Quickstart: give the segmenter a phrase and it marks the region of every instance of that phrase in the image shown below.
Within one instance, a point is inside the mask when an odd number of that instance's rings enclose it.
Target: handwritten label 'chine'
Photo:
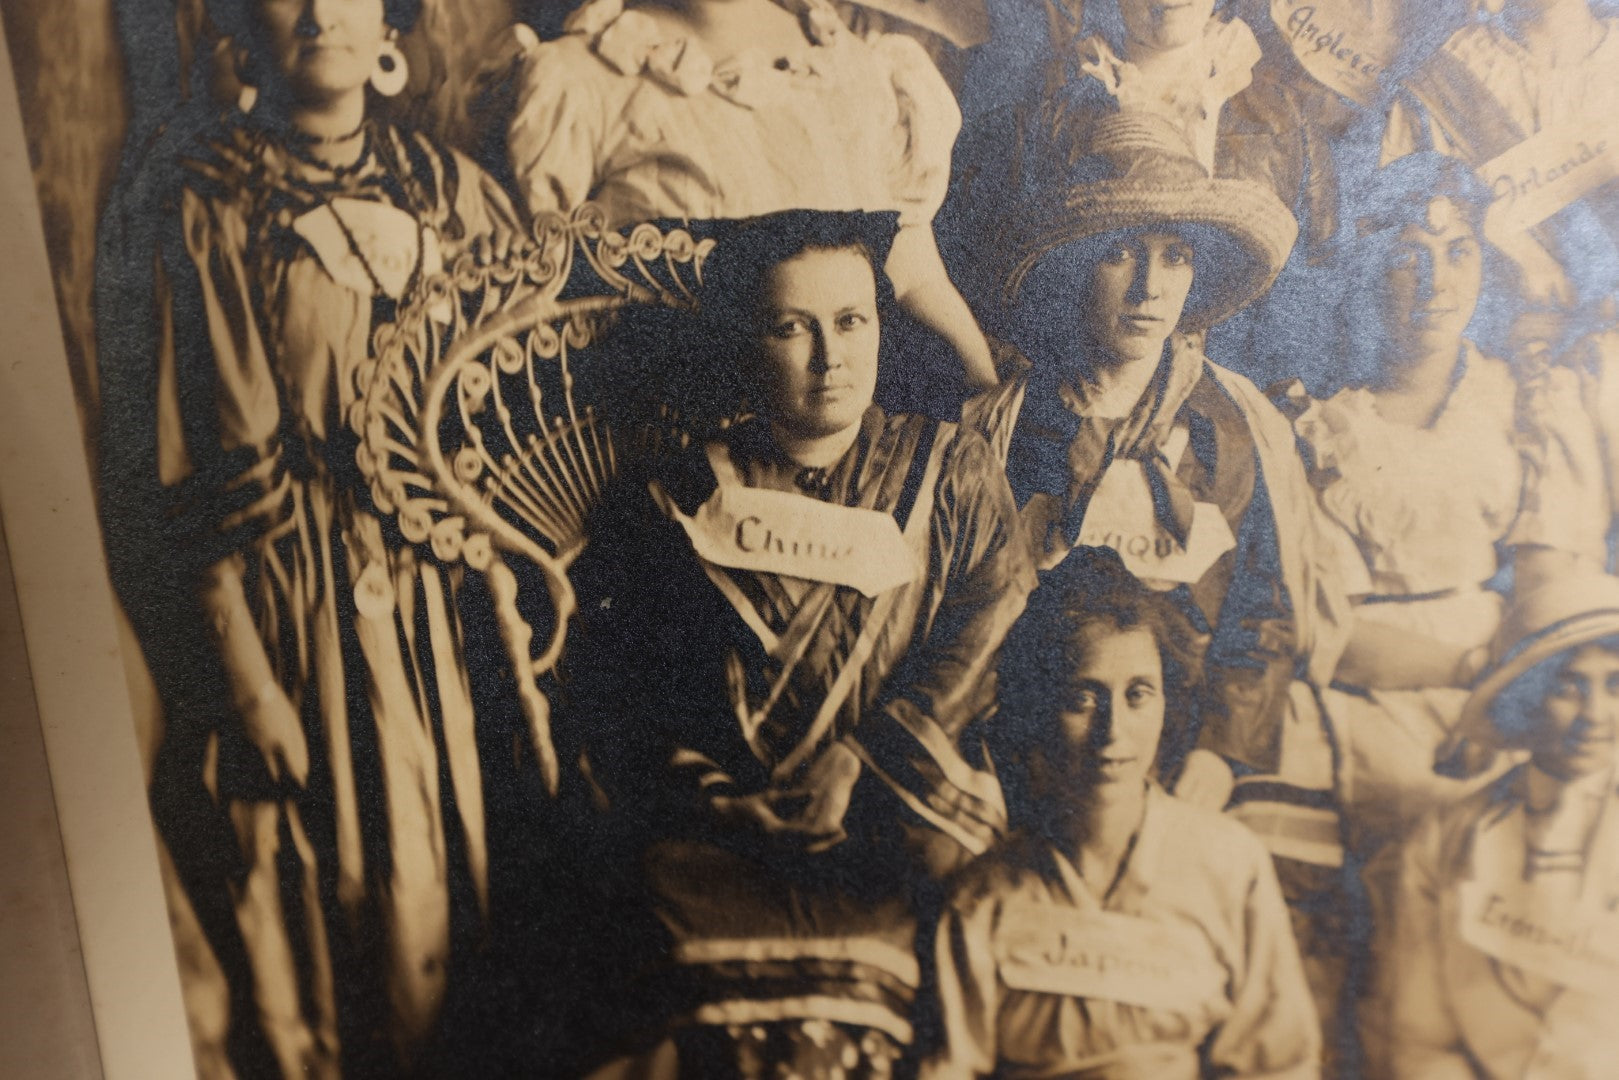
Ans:
[[[712,563],[729,568],[760,571],[853,587],[871,596],[918,579],[922,566],[891,515],[874,510],[830,504],[798,494],[722,484],[694,516],[675,515],[699,556]]]

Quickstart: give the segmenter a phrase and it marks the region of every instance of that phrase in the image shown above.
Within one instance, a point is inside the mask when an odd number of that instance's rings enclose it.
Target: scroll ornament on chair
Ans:
[[[624,235],[607,229],[600,209],[585,203],[570,215],[544,214],[535,220],[530,235],[504,253],[481,241],[443,273],[420,282],[393,323],[378,327],[349,422],[359,438],[357,462],[378,512],[393,517],[403,538],[442,564],[461,562],[485,575],[496,602],[502,637],[518,679],[522,707],[547,789],[555,793],[561,772],[550,730],[549,704],[535,680],[555,668],[576,603],[567,570],[586,542],[585,522],[625,459],[652,452],[659,442],[654,425],[617,429],[589,403],[576,401],[576,378],[583,365],[601,361],[600,341],[628,309],[639,304],[691,309],[712,239],[697,240],[684,229],[641,225]],[[553,616],[550,640],[535,652],[530,628],[517,607],[517,579],[506,559],[528,559],[544,576]]]

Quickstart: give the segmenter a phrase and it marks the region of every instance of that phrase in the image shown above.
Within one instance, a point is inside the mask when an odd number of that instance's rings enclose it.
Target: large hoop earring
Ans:
[[[386,97],[397,96],[404,88],[408,78],[408,64],[405,56],[393,38],[389,37],[383,43],[369,81],[376,92]]]

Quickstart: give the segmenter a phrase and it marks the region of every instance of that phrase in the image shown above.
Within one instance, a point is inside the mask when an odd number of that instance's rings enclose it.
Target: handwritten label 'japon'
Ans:
[[[1220,992],[1224,977],[1212,957],[1207,941],[1193,929],[1114,912],[1065,909],[1048,904],[1010,910],[1002,923],[1008,929],[1001,943],[999,962],[1001,980],[1014,989],[1093,1000],[1106,1000],[1181,1013],[1190,1012]]]

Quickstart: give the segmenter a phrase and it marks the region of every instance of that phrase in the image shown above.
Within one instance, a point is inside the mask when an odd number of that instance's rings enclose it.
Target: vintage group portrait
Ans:
[[[117,637],[194,1066],[203,1079],[537,1077],[607,1080],[1606,1079],[1619,1072],[1619,2],[1581,0],[0,0],[55,301],[73,413],[50,418],[82,451]]]

